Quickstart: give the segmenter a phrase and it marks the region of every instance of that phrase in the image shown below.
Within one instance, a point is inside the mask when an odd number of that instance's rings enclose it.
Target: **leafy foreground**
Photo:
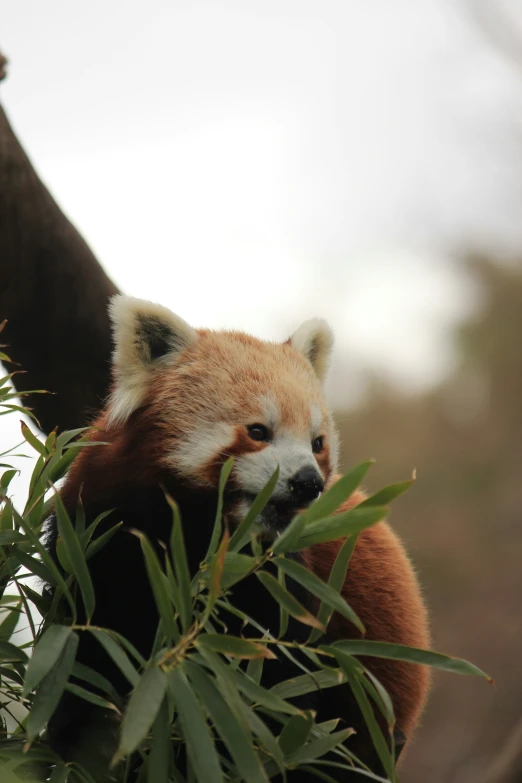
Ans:
[[[54,489],[81,448],[103,446],[81,441],[81,430],[49,435],[44,444],[22,423],[23,442],[37,454],[24,510],[19,514],[9,496],[9,485],[18,472],[5,462],[15,449],[1,455],[3,472],[0,481],[0,774],[1,782],[100,783],[78,764],[65,764],[46,745],[45,727],[65,690],[106,710],[120,721],[118,750],[113,763],[113,781],[147,783],[219,783],[223,781],[262,783],[297,769],[317,775],[317,780],[334,781],[339,769],[363,769],[360,780],[397,781],[394,760],[394,709],[385,690],[357,659],[363,654],[424,664],[459,674],[486,676],[472,664],[432,652],[361,639],[322,646],[319,639],[335,610],[363,631],[362,622],[339,594],[359,532],[387,516],[387,504],[409,487],[409,481],[386,488],[350,512],[330,516],[361,482],[371,463],[357,466],[294,521],[267,551],[256,536],[256,517],[270,497],[278,475],[272,477],[239,527],[231,532],[223,527],[220,504],[207,554],[198,574],[191,579],[185,555],[182,523],[172,500],[172,539],[165,543],[169,555],[162,564],[149,540],[138,530],[146,570],[161,618],[151,659],[145,661],[129,642],[111,630],[76,623],[76,599],[79,595],[90,618],[97,603],[89,571],[89,560],[119,528],[119,524],[96,539],[97,521],[85,529],[82,507],[78,506],[74,526]],[[387,778],[372,774],[343,744],[353,730],[339,729],[337,720],[316,724],[313,712],[299,710],[289,699],[348,681],[364,717]],[[228,588],[254,573],[280,605],[280,634],[273,636],[245,615],[243,637],[228,636],[220,618],[224,610],[237,612],[229,603]],[[129,682],[130,698],[123,703],[106,677],[75,660],[80,634],[93,634]],[[316,543],[346,537],[327,585],[285,555]],[[295,676],[267,690],[260,685],[264,661],[278,655],[295,661]],[[42,528],[53,507],[59,528],[58,567],[42,545]],[[285,576],[299,583],[321,600],[315,617],[285,589]],[[306,644],[282,641],[290,615],[310,628]],[[24,410],[14,404],[8,376],[0,380],[0,405],[5,413]],[[230,459],[222,468],[220,499],[233,464]],[[176,766],[180,746],[186,751],[183,774]],[[385,736],[372,708],[383,715],[390,737]],[[41,588],[41,580],[55,587],[53,596]]]

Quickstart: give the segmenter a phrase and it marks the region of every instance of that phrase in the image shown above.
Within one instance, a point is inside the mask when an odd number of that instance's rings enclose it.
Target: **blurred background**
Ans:
[[[338,338],[328,391],[339,418],[344,468],[371,455],[378,458],[368,488],[407,478],[417,468],[417,485],[396,504],[390,521],[403,538],[420,574],[433,620],[433,648],[472,660],[496,679],[495,689],[480,681],[437,674],[425,718],[403,765],[402,783],[511,783],[522,780],[522,728],[522,157],[522,5],[514,0],[261,0],[218,2],[163,0],[77,3],[24,0],[3,9],[0,45],[11,62],[0,96],[17,136],[43,180],[117,286],[131,294],[162,302],[196,326],[239,328],[268,339],[284,340],[306,317],[327,317]],[[6,448],[19,440],[19,416],[0,418],[0,443]]]

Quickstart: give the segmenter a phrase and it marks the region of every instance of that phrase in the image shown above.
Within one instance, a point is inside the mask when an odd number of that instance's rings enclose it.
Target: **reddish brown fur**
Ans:
[[[385,641],[428,649],[430,643],[427,614],[414,571],[401,543],[388,524],[382,522],[361,532],[351,559],[342,594],[363,622],[368,640]],[[428,694],[430,678],[429,671],[425,666],[375,658],[365,661],[389,693],[394,705],[398,728],[409,738],[417,724]],[[303,553],[306,566],[326,582],[343,540],[316,545]],[[328,628],[329,636],[336,640],[361,637],[359,632],[345,619],[335,613]],[[361,492],[356,492],[338,511],[345,511],[359,504],[366,496]]]

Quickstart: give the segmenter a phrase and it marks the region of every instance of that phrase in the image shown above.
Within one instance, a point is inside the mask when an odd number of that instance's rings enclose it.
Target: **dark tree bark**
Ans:
[[[62,212],[38,176],[16,137],[1,106],[0,109],[0,323],[5,317],[8,322],[2,334],[2,342],[8,346],[6,353],[27,372],[13,377],[17,390],[46,389],[55,394],[31,395],[28,400],[44,431],[48,432],[57,426],[61,429],[83,426],[100,406],[109,386],[109,362],[111,347],[110,327],[107,312],[107,299],[118,290],[105,273],[82,238]],[[5,59],[0,54],[0,80],[5,74]]]

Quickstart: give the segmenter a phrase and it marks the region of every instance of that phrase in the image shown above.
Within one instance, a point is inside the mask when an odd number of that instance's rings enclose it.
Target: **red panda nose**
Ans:
[[[312,467],[304,467],[297,472],[288,482],[292,497],[296,501],[296,505],[306,504],[310,503],[317,498],[324,488],[324,482],[320,474]]]

